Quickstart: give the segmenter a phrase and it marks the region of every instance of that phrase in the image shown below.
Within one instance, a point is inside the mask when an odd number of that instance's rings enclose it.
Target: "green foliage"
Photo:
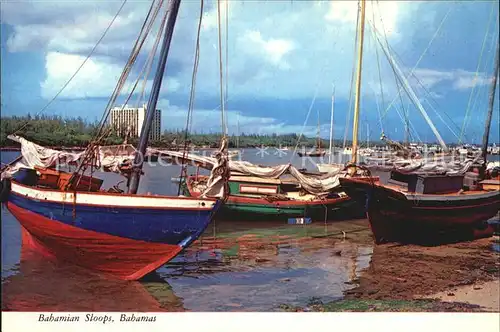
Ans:
[[[52,147],[85,147],[90,141],[98,128],[98,123],[88,123],[80,117],[67,119],[57,116],[33,116],[28,115],[21,117],[17,116],[7,117],[2,117],[0,123],[0,146],[15,146],[13,142],[7,139],[7,135],[14,133],[20,128],[22,128],[17,134],[40,145]],[[233,135],[229,137],[229,148],[248,148],[264,146],[280,146],[292,148],[297,144],[298,135],[294,133],[279,135],[275,134],[263,135],[242,133],[239,137]],[[185,144],[186,133],[182,130],[169,130],[164,132],[160,140],[150,142],[150,146],[162,148],[170,148],[174,140],[179,148]],[[186,136],[188,144],[200,147],[209,147],[214,148],[220,145],[221,133],[210,133],[206,134],[192,133]],[[316,138],[302,136],[299,146],[312,147],[316,145]],[[124,139],[113,134],[106,139],[105,144],[121,144]],[[328,148],[328,140],[321,140],[321,147]],[[136,145],[138,138],[131,138],[128,143]],[[343,143],[336,140],[335,145],[339,146]]]
[[[14,133],[39,144],[44,146],[71,147],[84,147],[89,143],[96,131],[98,123],[89,123],[80,118],[64,119],[58,116],[39,116],[33,117],[28,115],[23,117],[14,116],[12,117],[2,117],[0,123],[0,146],[13,146],[15,143],[7,139],[7,136]],[[114,135],[112,135],[106,139],[106,144],[119,144],[124,140]]]
[[[294,133],[288,134],[270,134],[266,135],[260,134],[251,134],[241,133],[239,137],[232,135],[229,138],[229,148],[251,148],[264,146],[275,147],[279,147],[280,146],[292,148],[297,144],[298,135]],[[218,147],[222,134],[220,133],[207,133],[209,134],[190,133],[187,138],[189,143],[198,147],[208,147],[213,148]],[[165,131],[162,137],[162,141],[160,146],[167,146],[175,140],[178,145],[183,145],[185,140],[185,131]],[[311,147],[315,146],[318,138],[302,136],[300,140],[299,146]],[[322,140],[320,145],[324,148],[328,147],[328,140]],[[340,145],[343,143],[336,140],[335,145]]]

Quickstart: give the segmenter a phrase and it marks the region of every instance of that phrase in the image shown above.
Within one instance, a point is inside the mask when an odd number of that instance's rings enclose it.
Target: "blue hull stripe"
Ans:
[[[33,212],[53,220],[84,229],[130,239],[177,245],[182,241],[184,246],[188,245],[201,235],[210,222],[212,210],[199,210],[193,211],[182,209],[178,210],[172,209],[166,210],[143,208],[101,207],[78,205],[73,210],[73,205],[34,200],[11,193],[9,201],[19,207]],[[220,200],[214,207],[214,211],[221,204]]]

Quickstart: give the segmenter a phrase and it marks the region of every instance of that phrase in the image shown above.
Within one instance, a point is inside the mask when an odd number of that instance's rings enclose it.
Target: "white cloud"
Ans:
[[[90,58],[75,77],[68,85],[60,96],[66,98],[109,97],[112,93],[123,69],[120,65],[113,63],[112,58],[106,57]],[[74,73],[77,68],[84,62],[85,57],[78,55],[54,52],[49,52],[46,56],[46,78],[41,84],[41,93],[43,98],[52,99],[55,95]],[[175,79],[169,78],[163,82],[162,91],[175,91],[180,87],[180,83]],[[122,91],[126,94],[132,88],[132,84],[129,82]],[[150,79],[145,87],[150,89],[152,84]]]
[[[268,1],[258,2],[229,1],[229,33],[227,37],[229,44],[228,76],[230,96],[286,98],[312,98],[316,92],[318,97],[328,97],[331,92],[331,83],[335,81],[337,98],[349,96],[351,73],[355,59],[354,54],[355,26],[357,11],[357,1],[307,2]],[[118,9],[120,3],[87,1],[4,3],[1,9],[3,22],[12,26],[14,31],[8,38],[8,51],[13,52],[41,50],[46,52],[46,79],[41,83],[43,97],[50,98],[76,69],[101,35]],[[147,2],[138,1],[127,3],[93,58],[88,62],[63,96],[69,98],[100,97],[109,96],[124,65],[124,56],[128,55],[149,6]],[[189,92],[199,8],[199,1],[182,2],[169,59],[169,90],[185,94]],[[403,49],[412,44],[411,36],[419,27],[413,16],[420,2],[381,1],[373,7],[371,2],[367,3],[366,18],[380,30],[384,29],[393,48]],[[197,90],[199,94],[217,96],[219,92],[217,2],[205,2]],[[380,92],[378,70],[370,29],[366,28],[363,70],[363,94],[373,96]],[[421,79],[428,88],[444,82],[456,89],[466,89],[473,84],[485,84],[488,80],[483,77],[472,82],[469,75],[458,71],[451,73],[420,69]],[[382,64],[382,79],[386,95],[396,91],[391,71],[380,52]],[[226,15],[224,1],[221,5],[223,26]],[[428,12],[432,12],[431,4],[426,4]]]
[[[390,36],[396,33],[398,19],[402,16],[401,12],[404,5],[398,1],[384,1],[375,3],[371,2],[366,2],[365,20],[374,24],[377,29],[383,34],[385,30],[386,35]],[[328,11],[324,16],[326,20],[335,23],[344,23],[352,25],[353,29],[356,29],[355,25],[357,20],[358,8],[358,1],[330,1]]]
[[[283,58],[295,48],[294,42],[290,40],[270,38],[264,39],[259,31],[252,30],[248,30],[238,39],[245,53],[264,57],[263,59],[281,69],[290,69],[290,66],[288,62]]]
[[[443,83],[451,84],[452,88],[456,90],[467,90],[477,86],[487,85],[491,83],[491,78],[488,78],[486,74],[480,72],[476,73],[459,69],[448,71],[442,71],[430,69],[416,69],[414,73],[422,84],[427,88],[432,88],[437,85]],[[411,80],[416,84],[415,79]]]
[[[303,127],[302,125],[289,124],[281,120],[271,117],[249,116],[238,110],[226,110],[226,118],[229,134],[234,134],[238,132],[238,125],[240,129],[240,132],[260,134],[287,133],[298,133],[303,132],[304,135],[312,137],[316,135],[318,128],[314,125],[307,125]],[[192,132],[221,132],[222,128],[221,123],[221,113],[219,109],[196,109],[193,111]],[[187,115],[187,108],[173,105],[166,99],[162,99],[158,101],[158,108],[162,109],[162,123],[164,129],[174,129],[185,128]],[[329,134],[329,125],[322,125],[320,129],[323,137]],[[340,130],[340,127],[335,130]]]

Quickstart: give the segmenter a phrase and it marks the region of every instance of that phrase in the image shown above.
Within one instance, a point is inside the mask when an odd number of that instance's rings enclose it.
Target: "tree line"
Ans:
[[[38,144],[49,147],[85,147],[93,139],[98,127],[98,123],[86,121],[80,117],[76,118],[63,118],[59,116],[27,116],[2,117],[0,123],[0,147],[15,146],[16,144],[8,139],[8,135],[14,133]],[[166,130],[158,141],[150,141],[150,146],[161,148],[181,147],[185,145],[214,148],[219,146],[222,133],[187,133],[182,130]],[[234,135],[229,135],[229,148],[247,148],[265,146],[279,147],[280,146],[295,147],[299,138],[298,134],[294,133],[286,134],[252,134],[242,133],[238,136]],[[111,130],[103,144],[110,145],[123,143],[124,138],[119,136]],[[311,147],[315,146],[318,138],[301,136],[299,146]],[[321,143],[322,148],[328,148],[329,141],[322,138]],[[139,138],[131,138],[127,141],[132,144],[137,144]],[[335,139],[334,145],[342,146],[343,142]],[[350,145],[350,141],[346,143]]]

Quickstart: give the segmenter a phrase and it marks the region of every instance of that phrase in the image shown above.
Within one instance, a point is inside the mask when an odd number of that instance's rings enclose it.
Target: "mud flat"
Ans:
[[[288,311],[494,311],[498,312],[500,257],[499,253],[491,250],[497,238],[488,238],[469,242],[451,244],[434,247],[426,247],[411,245],[389,244],[375,246],[369,267],[363,271],[358,279],[352,282],[358,286],[346,291],[343,300],[326,303],[312,303],[304,308],[282,307]]]

